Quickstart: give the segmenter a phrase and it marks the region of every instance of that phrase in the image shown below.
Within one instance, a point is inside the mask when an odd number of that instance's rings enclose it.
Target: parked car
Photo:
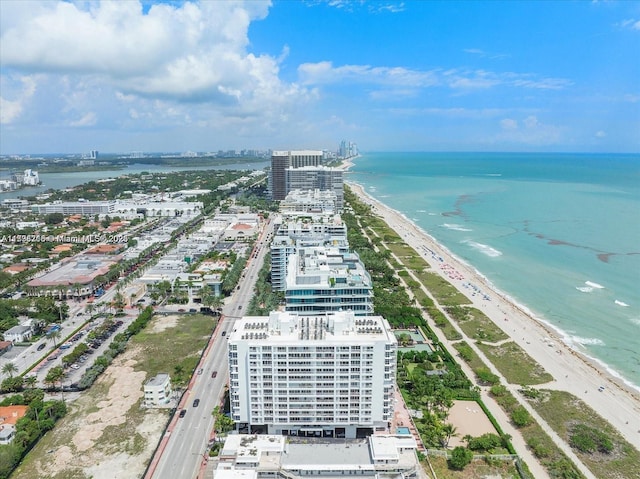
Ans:
[[[182,418],[186,415],[186,409],[182,409],[179,414],[179,417]]]

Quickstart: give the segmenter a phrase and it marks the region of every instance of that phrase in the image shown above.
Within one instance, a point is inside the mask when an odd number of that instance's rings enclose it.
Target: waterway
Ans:
[[[116,177],[127,174],[139,174],[144,172],[155,173],[165,173],[189,171],[220,170],[261,170],[270,165],[270,161],[257,161],[253,163],[247,163],[215,165],[196,167],[173,167],[164,165],[132,164],[120,170],[85,171],[73,172],[39,173],[42,185],[35,187],[29,187],[14,191],[6,192],[0,192],[0,201],[9,198],[17,198],[37,195],[51,189],[59,190],[77,186],[92,181]]]

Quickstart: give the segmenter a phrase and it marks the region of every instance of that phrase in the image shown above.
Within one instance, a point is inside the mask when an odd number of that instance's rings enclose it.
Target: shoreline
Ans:
[[[389,207],[366,192],[363,186],[353,182],[345,181],[358,197],[367,204],[411,247],[428,262],[432,271],[436,272],[468,298],[471,305],[482,311],[502,330],[554,378],[552,382],[536,386],[541,389],[553,389],[566,391],[581,399],[608,422],[635,448],[640,449],[640,391],[614,372],[605,364],[568,345],[564,340],[562,331],[535,314],[496,287],[483,275],[472,266],[456,256],[403,214]],[[346,160],[340,168],[347,170],[353,163]],[[470,296],[471,288],[483,293]]]

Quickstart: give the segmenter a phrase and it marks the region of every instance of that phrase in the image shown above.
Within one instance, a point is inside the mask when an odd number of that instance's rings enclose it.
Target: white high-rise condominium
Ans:
[[[264,433],[316,437],[365,437],[376,431],[386,431],[393,414],[393,399],[396,370],[397,341],[386,320],[379,316],[358,317],[348,311],[320,316],[306,316],[285,312],[273,312],[267,317],[244,317],[236,323],[236,329],[230,334],[228,342],[231,412],[240,432]]]

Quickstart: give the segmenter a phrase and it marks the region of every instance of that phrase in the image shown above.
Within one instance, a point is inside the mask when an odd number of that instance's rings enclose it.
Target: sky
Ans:
[[[222,1],[115,1],[0,0],[0,154],[55,153],[192,151],[203,152],[234,149],[337,149],[340,140],[354,141],[361,151],[463,151],[640,152],[640,1],[396,1],[378,0]]]

